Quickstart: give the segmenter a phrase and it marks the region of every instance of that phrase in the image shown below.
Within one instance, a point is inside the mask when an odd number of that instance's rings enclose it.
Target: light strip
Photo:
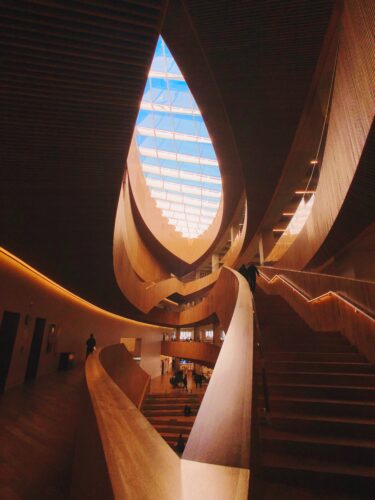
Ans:
[[[177,132],[151,128],[139,126],[137,126],[137,131],[139,135],[153,137],[184,141],[198,143],[203,143],[212,144],[211,139],[208,137],[196,136]]]
[[[315,192],[315,190],[297,190],[296,189],[295,194],[303,194],[301,195],[308,194],[314,194]]]
[[[270,278],[266,275],[260,270],[260,275],[266,282],[271,284],[277,280],[280,280],[300,296],[308,303],[312,303],[317,302],[325,298],[334,296],[352,308],[356,313],[360,313],[368,319],[374,322],[375,318],[366,313],[363,309],[355,305],[349,300],[343,297],[338,293],[334,291],[328,291],[324,293],[319,296],[313,298],[309,298],[307,294],[301,291],[291,282],[282,275],[277,274]]]
[[[117,320],[138,325],[143,325],[148,327],[160,329],[160,326],[134,320],[112,313],[93,304],[73,293],[68,290],[41,273],[19,258],[9,252],[4,248],[0,246],[0,253],[6,258],[12,261],[12,264],[26,272],[33,275],[33,279],[38,279],[44,284],[42,285],[51,287],[54,291],[59,293],[81,305],[91,309],[96,312]]]

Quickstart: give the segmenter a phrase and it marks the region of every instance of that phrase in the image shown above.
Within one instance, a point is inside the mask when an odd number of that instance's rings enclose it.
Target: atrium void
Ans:
[[[184,237],[190,239],[197,238],[210,227],[217,213],[222,195],[222,185],[219,166],[212,143],[198,106],[187,85],[182,74],[163,39],[159,37],[142,100],[136,124],[135,137],[140,160],[139,164],[152,197],[163,215],[171,226]]]

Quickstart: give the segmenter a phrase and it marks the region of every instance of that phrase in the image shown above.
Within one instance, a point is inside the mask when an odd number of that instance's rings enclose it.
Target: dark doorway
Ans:
[[[36,378],[39,360],[42,343],[44,331],[46,320],[41,318],[36,318],[33,336],[30,350],[27,368],[25,376],[25,381],[32,380]]]
[[[20,317],[19,313],[4,311],[4,312],[0,328],[0,393],[3,392],[5,387],[9,369],[14,345],[16,337]]]

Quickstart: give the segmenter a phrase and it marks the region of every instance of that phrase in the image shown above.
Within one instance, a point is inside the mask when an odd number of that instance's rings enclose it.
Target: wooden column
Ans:
[[[213,324],[213,343],[216,345],[220,346],[221,344],[220,333],[221,335],[221,326],[219,322],[217,322]]]

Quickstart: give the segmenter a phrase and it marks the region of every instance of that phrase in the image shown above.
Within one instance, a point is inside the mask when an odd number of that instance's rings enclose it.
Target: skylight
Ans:
[[[140,164],[149,190],[163,216],[167,218],[170,225],[184,237],[191,239],[197,237],[209,228],[217,213],[222,194],[221,178],[218,163],[211,140],[198,107],[177,65],[163,39],[159,37],[154,57],[148,77],[136,124],[136,142],[140,159]]]

